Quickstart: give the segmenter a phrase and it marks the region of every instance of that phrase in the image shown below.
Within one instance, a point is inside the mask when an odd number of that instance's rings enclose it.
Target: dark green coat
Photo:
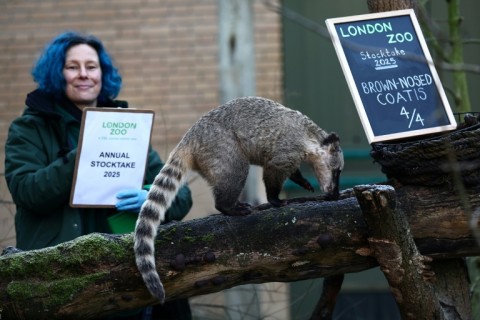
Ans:
[[[13,121],[10,127],[5,148],[5,175],[7,184],[17,208],[15,223],[18,248],[27,250],[52,246],[92,232],[111,232],[107,221],[107,217],[117,212],[113,209],[95,209],[73,208],[69,206],[70,192],[73,179],[81,115],[81,111],[66,99],[56,99],[37,90],[27,95],[26,108],[22,116]],[[192,204],[189,188],[184,187],[167,213],[166,220],[181,220],[188,212]],[[163,165],[157,153],[150,147],[145,179],[145,184],[150,184]],[[103,107],[128,107],[124,101],[104,101],[98,103]]]

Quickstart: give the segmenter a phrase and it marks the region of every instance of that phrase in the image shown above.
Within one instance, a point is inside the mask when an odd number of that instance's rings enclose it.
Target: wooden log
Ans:
[[[229,217],[217,214],[206,218],[164,225],[160,228],[156,248],[157,266],[166,288],[167,300],[215,292],[242,284],[272,282],[288,282],[362,271],[377,265],[376,260],[363,254],[370,250],[367,240],[368,230],[359,205],[351,190],[346,190],[339,201],[330,202],[317,200],[290,204],[284,207],[258,210],[246,217]],[[87,319],[145,306],[155,302],[146,290],[134,263],[132,234],[119,236],[92,234],[54,247],[8,255],[0,257],[0,310],[5,319],[61,319],[80,318]],[[480,250],[469,229],[467,216],[463,211],[458,195],[449,188],[432,188],[394,185],[397,196],[397,207],[406,214],[413,235],[421,254],[436,258],[454,258],[480,254]],[[469,188],[465,196],[473,207],[479,207],[479,188]]]
[[[369,231],[368,243],[370,244],[371,254],[378,262],[388,282],[403,319],[444,319],[442,307],[434,291],[432,284],[435,275],[431,270],[430,263],[432,259],[419,253],[413,239],[405,214],[397,208],[396,194],[392,186],[363,186],[354,188],[355,193],[365,218]]]
[[[456,259],[434,260],[432,264],[432,269],[435,274],[435,281],[433,282],[433,286],[438,299],[441,303],[445,319],[452,320],[459,320],[476,319],[476,317],[472,315],[472,306],[471,302],[475,298],[471,298],[470,285],[470,280],[466,263],[465,258],[458,258]]]

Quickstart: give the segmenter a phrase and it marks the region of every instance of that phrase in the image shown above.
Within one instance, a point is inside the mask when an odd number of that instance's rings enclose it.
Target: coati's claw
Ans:
[[[249,215],[252,211],[252,207],[247,203],[239,203],[230,210],[225,214],[232,216],[244,216]]]
[[[217,208],[217,210],[218,210],[224,214],[230,216],[244,216],[248,215],[252,212],[252,208],[250,204],[246,203],[236,203],[234,207],[227,209]]]
[[[269,203],[273,206],[276,207],[280,207],[284,206],[288,204],[288,201],[287,200],[273,199],[269,199]]]

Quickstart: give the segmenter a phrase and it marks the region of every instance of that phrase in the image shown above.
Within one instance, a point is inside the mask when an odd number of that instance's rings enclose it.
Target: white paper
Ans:
[[[83,134],[79,151],[77,155],[77,171],[72,191],[71,206],[114,206],[118,200],[115,196],[119,191],[131,188],[140,189],[142,188],[154,115],[153,112],[145,112],[123,111],[129,109],[117,109],[120,111],[107,111],[85,110]]]

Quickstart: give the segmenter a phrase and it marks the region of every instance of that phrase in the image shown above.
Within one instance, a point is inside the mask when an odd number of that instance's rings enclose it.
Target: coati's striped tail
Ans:
[[[157,272],[155,264],[154,243],[158,227],[165,217],[165,214],[175,197],[177,193],[184,183],[186,174],[186,170],[179,159],[171,156],[165,165],[156,177],[151,187],[146,200],[142,207],[136,224],[134,240],[135,240],[134,249],[137,266],[147,287],[151,294],[159,300],[163,304],[165,297],[165,293],[163,285]]]

